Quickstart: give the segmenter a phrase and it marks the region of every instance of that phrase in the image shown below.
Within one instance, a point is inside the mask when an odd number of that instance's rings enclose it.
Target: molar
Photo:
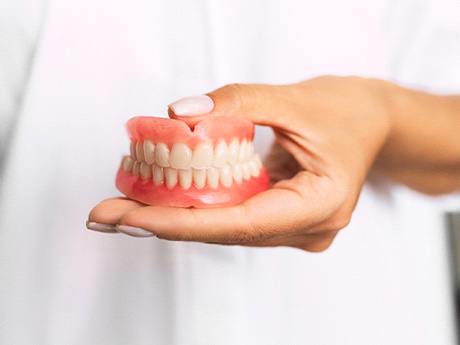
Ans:
[[[192,152],[190,148],[185,144],[181,143],[175,143],[172,148],[170,155],[170,166],[176,169],[187,169],[190,167],[190,163],[192,158]]]
[[[132,173],[134,176],[138,176],[139,175],[140,163],[141,162],[135,161],[133,165],[133,168]]]
[[[204,143],[199,143],[195,148],[193,152],[193,156],[191,165],[193,168],[200,169],[206,168],[210,166],[213,160],[213,148],[211,144],[206,142],[202,142]]]
[[[167,145],[163,143],[159,143],[156,145],[155,152],[155,161],[158,166],[163,167],[169,167],[169,149]]]
[[[144,162],[141,162],[139,170],[140,174],[143,179],[149,179],[151,176],[151,169],[149,165]]]
[[[144,161],[143,143],[140,141],[139,140],[136,144],[136,160],[139,161]]]
[[[131,142],[130,145],[130,154],[133,160],[136,160],[136,144],[133,142]]]
[[[130,172],[133,166],[133,159],[129,156],[125,156],[123,159],[122,163],[122,167],[125,172]]]
[[[260,174],[260,170],[257,163],[255,159],[253,158],[249,163],[249,168],[252,176],[254,177],[258,177]]]
[[[149,164],[153,164],[155,161],[155,151],[154,153],[155,145],[149,140],[145,140],[143,144],[143,149],[145,161]]]
[[[242,165],[243,178],[246,180],[249,180],[251,177],[251,173],[249,165],[249,162],[247,162],[243,164]]]
[[[254,160],[258,169],[260,170],[263,166],[262,162],[260,158],[256,153],[254,156]]]
[[[176,186],[178,178],[178,174],[176,169],[170,168],[165,168],[164,170],[166,182],[166,187],[170,190],[174,188]]]

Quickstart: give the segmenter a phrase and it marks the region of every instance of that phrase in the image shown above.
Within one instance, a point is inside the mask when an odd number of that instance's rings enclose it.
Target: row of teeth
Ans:
[[[163,168],[186,169],[192,168],[197,169],[204,169],[212,167],[222,168],[227,164],[234,165],[238,163],[244,163],[252,159],[254,154],[254,150],[253,143],[244,139],[240,142],[235,138],[228,145],[224,140],[220,140],[214,147],[211,143],[205,142],[199,143],[193,150],[185,144],[181,143],[175,143],[171,149],[164,143],[154,143],[150,140],[138,141],[135,143],[132,142],[130,148],[131,156],[135,161],[144,162],[150,165],[153,164]]]
[[[231,187],[234,182],[241,183],[245,180],[249,180],[252,177],[258,177],[262,167],[262,163],[257,155],[253,153],[252,158],[242,163],[230,164],[226,164],[220,168],[211,167],[200,169],[191,168],[187,169],[177,169],[170,167],[162,167],[158,165],[145,162],[136,161],[130,156],[124,156],[122,163],[122,167],[124,171],[140,177],[145,180],[152,179],[153,184],[157,186],[165,184],[168,189],[172,189],[178,184],[184,189],[188,189],[193,185],[198,189],[202,189],[207,185],[214,189],[218,187],[219,183],[226,187]]]

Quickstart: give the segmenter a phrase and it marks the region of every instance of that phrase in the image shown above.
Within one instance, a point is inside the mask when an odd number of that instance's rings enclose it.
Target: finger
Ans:
[[[336,207],[327,196],[334,195],[332,182],[326,178],[317,176],[306,172],[301,172],[292,179],[287,181],[281,181],[271,189],[255,196],[241,204],[233,207],[210,209],[185,209],[161,207],[149,207],[137,208],[123,215],[119,223],[140,228],[150,231],[160,238],[172,240],[231,243],[237,244],[264,240],[276,235],[287,234],[303,233],[329,217]]]
[[[135,209],[145,206],[139,202],[122,197],[118,197],[116,198],[111,198],[103,201],[96,205],[90,212],[88,217],[88,221],[97,223],[102,224],[109,224],[113,225],[117,224],[123,215]]]
[[[230,84],[204,95],[189,97],[184,98],[172,103],[168,107],[168,113],[170,117],[182,120],[192,127],[199,121],[208,116],[236,116],[245,118],[256,124],[284,128],[289,122],[284,115],[291,99],[289,85],[238,84]]]

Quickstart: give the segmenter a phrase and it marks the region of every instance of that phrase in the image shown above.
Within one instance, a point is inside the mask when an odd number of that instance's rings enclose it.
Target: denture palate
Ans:
[[[171,148],[163,143],[155,143],[150,140],[131,142],[130,155],[123,158],[122,165],[123,170],[145,180],[151,179],[155,186],[164,185],[169,189],[173,189],[177,185],[184,189],[189,189],[192,185],[199,190],[207,186],[214,189],[220,184],[226,187],[231,187],[233,183],[240,183],[253,177],[258,177],[262,166],[261,160],[254,152],[253,143],[243,139],[234,138],[230,143],[220,140],[214,145],[210,142],[200,142],[193,149],[183,143],[175,143]]]

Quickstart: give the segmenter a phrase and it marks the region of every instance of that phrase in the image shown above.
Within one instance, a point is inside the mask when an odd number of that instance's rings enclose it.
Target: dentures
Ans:
[[[198,123],[192,130],[183,122],[178,120],[149,117],[135,117],[128,121],[128,132],[131,140],[130,155],[123,158],[117,177],[116,183],[119,190],[129,197],[147,204],[180,207],[206,207],[227,206],[237,204],[268,188],[268,176],[258,156],[254,151],[253,143],[254,125],[247,120],[222,116],[206,119]]]

